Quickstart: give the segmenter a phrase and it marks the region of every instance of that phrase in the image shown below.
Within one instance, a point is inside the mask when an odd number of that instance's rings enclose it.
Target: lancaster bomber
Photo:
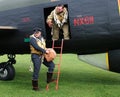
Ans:
[[[17,63],[16,62],[15,57],[16,54],[28,54],[30,53],[29,44],[29,36],[33,33],[33,29],[34,27],[38,27],[42,28],[43,32],[43,35],[46,40],[47,47],[51,49],[52,41],[54,40],[52,40],[50,32],[51,30],[46,23],[46,18],[55,7],[55,6],[59,4],[63,4],[68,10],[69,27],[70,33],[70,39],[68,40],[64,40],[63,53],[73,53],[78,55],[80,59],[84,60],[83,56],[91,55],[96,54],[100,54],[105,53],[106,55],[106,59],[104,59],[108,62],[105,64],[104,69],[108,69],[110,71],[120,73],[120,40],[120,0],[61,0],[53,2],[46,0],[10,0],[10,2],[7,0],[0,0],[0,55],[8,54],[8,60],[9,61],[0,63],[0,79],[3,80],[13,80],[15,75],[15,70],[13,64]],[[59,44],[62,40],[62,34],[60,38],[61,39],[57,40],[56,39],[56,44]]]

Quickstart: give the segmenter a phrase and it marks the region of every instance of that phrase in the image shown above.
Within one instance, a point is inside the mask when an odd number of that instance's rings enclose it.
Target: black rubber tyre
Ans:
[[[5,62],[1,64],[0,65],[0,80],[13,80],[15,76],[15,67],[14,69],[13,65],[9,65],[5,66]],[[3,70],[4,68],[4,72]]]

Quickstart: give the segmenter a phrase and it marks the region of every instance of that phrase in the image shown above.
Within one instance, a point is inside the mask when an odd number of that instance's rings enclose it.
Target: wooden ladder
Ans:
[[[53,40],[52,44],[52,48],[56,50],[58,50],[59,53],[57,53],[57,57],[55,58],[58,58],[58,63],[54,65],[56,66],[57,64],[57,72],[53,72],[53,74],[57,74],[54,82],[56,83],[55,89],[58,90],[58,86],[60,75],[60,68],[62,60],[62,56],[63,46],[63,42],[64,40],[63,39],[58,41],[57,40]],[[49,84],[51,83],[47,83],[46,88],[46,90],[49,90]]]

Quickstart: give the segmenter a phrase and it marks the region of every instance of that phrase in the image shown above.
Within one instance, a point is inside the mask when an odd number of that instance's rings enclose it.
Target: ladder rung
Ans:
[[[54,65],[60,65],[60,63],[56,64]]]
[[[56,55],[56,57],[61,57],[60,53],[59,55]]]
[[[52,47],[55,48],[63,48],[61,47]]]
[[[55,74],[60,74],[60,72],[52,72]]]

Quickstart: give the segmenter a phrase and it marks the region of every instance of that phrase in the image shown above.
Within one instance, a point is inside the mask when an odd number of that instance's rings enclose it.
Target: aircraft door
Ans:
[[[71,38],[70,31],[69,27],[70,29],[69,25],[69,13],[67,4],[63,4],[65,8],[66,8],[68,13],[66,14],[67,20],[68,22],[66,22],[62,24],[62,22],[58,24],[57,21],[59,20],[58,17],[60,18],[57,14],[56,16],[54,9],[55,11],[56,6],[59,6],[57,5],[44,8],[44,15],[45,29],[47,40],[51,40],[53,36],[53,33],[57,31],[58,33],[59,31],[59,38],[57,39],[64,39],[65,38],[65,34],[64,33],[68,32],[69,33],[68,37]],[[52,15],[51,16],[53,25],[50,27],[49,26],[47,23],[47,19],[48,17],[51,13],[52,11]],[[64,24],[65,26],[67,23],[68,27],[66,26],[65,28]],[[65,14],[64,17],[63,18],[65,18]],[[62,17],[62,15],[60,16]]]

